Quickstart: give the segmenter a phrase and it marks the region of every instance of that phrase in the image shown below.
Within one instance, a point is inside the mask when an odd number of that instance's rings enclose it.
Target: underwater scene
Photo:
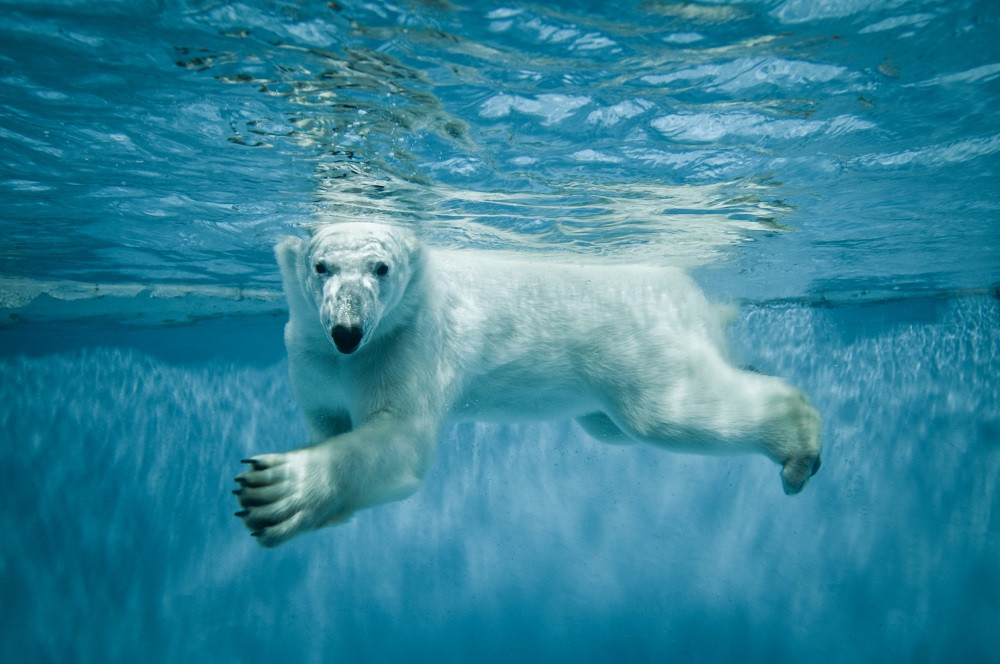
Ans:
[[[1000,7],[994,0],[500,1],[0,0],[0,532],[0,662],[766,662],[997,661],[1000,590]],[[359,511],[348,521],[263,549],[233,513],[241,458],[304,446],[310,434],[291,385],[283,332],[288,312],[273,246],[317,221],[365,220],[403,225],[429,246],[488,250],[541,262],[683,267],[713,300],[738,307],[726,334],[736,364],[782,378],[807,393],[823,419],[823,464],[800,495],[784,495],[777,465],[762,456],[703,456],[598,442],[573,421],[466,422],[445,428],[420,489],[404,500]]]

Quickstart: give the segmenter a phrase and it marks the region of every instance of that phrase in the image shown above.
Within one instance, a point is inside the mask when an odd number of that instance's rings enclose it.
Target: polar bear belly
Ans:
[[[464,392],[455,400],[450,413],[450,419],[457,421],[482,420],[504,422],[509,421],[573,418],[602,409],[595,397],[553,368],[545,372],[546,367],[523,368],[517,366],[500,368],[475,378]]]

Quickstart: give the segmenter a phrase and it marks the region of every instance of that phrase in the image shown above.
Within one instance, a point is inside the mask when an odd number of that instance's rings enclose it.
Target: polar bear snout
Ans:
[[[333,327],[331,335],[335,346],[342,354],[351,354],[358,348],[363,337],[363,331],[361,327],[352,326],[337,325]]]

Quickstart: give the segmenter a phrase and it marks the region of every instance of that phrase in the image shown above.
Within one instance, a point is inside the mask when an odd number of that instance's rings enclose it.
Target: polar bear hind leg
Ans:
[[[676,375],[665,385],[653,384],[616,392],[620,396],[608,403],[607,414],[600,417],[588,416],[577,421],[599,439],[617,442],[614,430],[637,440],[675,451],[715,454],[731,454],[761,452],[782,466],[781,477],[784,492],[789,495],[799,493],[820,467],[820,417],[803,393],[778,378],[733,368],[719,358],[713,358],[708,372],[705,365]]]

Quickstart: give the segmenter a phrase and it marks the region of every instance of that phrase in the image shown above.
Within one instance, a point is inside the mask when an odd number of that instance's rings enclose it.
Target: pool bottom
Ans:
[[[743,361],[791,380],[812,395],[825,420],[824,466],[800,497],[783,496],[776,466],[758,457],[715,458],[673,455],[642,446],[613,447],[594,442],[572,424],[458,425],[445,432],[436,462],[419,493],[404,501],[359,513],[350,523],[304,536],[277,550],[260,550],[233,515],[232,479],[246,455],[301,445],[306,432],[288,385],[277,318],[229,319],[185,327],[123,330],[70,324],[2,331],[0,437],[5,455],[0,476],[8,492],[0,523],[0,604],[6,608],[0,656],[3,661],[395,661],[684,659],[793,661],[990,659],[1000,610],[1000,512],[995,509],[1000,471],[1000,305],[991,297],[834,307],[744,307],[731,333]]]

